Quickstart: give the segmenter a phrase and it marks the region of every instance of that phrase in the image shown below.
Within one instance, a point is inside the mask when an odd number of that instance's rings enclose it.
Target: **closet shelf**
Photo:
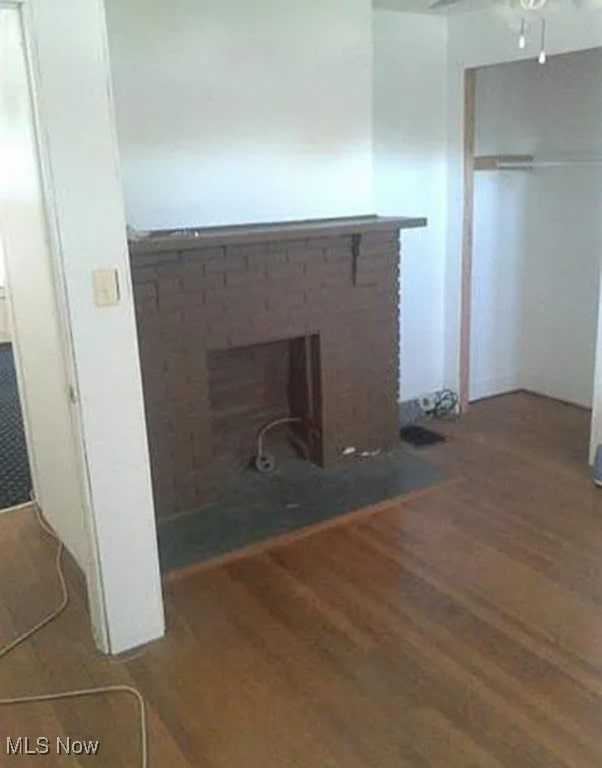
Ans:
[[[529,155],[483,155],[474,158],[474,171],[526,170],[540,168],[546,168],[580,166],[602,165],[602,157],[598,156],[567,158],[568,157],[556,158],[543,158],[537,159]]]
[[[474,171],[492,171],[499,170],[503,167],[510,165],[514,166],[519,165],[532,164],[535,158],[531,155],[483,155],[474,157]]]

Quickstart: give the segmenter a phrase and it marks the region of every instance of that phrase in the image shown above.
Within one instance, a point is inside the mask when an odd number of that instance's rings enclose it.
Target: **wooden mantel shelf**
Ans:
[[[402,230],[427,226],[427,219],[422,217],[382,217],[374,215],[368,216],[338,218],[228,226],[203,227],[177,230],[160,230],[147,233],[142,237],[130,240],[130,253],[137,254],[176,249],[184,250],[208,246],[206,245],[244,244],[301,238],[355,234],[387,230]]]

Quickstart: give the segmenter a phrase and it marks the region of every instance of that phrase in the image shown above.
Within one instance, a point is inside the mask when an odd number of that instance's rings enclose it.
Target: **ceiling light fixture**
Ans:
[[[526,22],[524,18],[521,19],[521,24],[519,37],[518,44],[519,49],[523,50],[526,46]]]
[[[541,25],[541,50],[538,58],[538,62],[542,65],[546,63],[547,57],[545,48],[546,38],[546,20],[542,18]]]
[[[520,0],[520,4],[523,9],[530,11],[537,11],[542,9],[546,4],[548,0]]]

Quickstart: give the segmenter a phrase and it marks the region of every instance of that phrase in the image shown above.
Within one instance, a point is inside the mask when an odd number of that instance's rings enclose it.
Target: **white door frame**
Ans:
[[[24,43],[29,97],[37,154],[37,163],[45,216],[45,225],[53,293],[62,350],[62,358],[68,390],[64,393],[71,419],[71,430],[78,474],[77,481],[80,491],[81,508],[88,545],[88,551],[85,563],[79,562],[84,571],[87,585],[93,636],[98,647],[104,652],[110,651],[105,603],[97,547],[98,540],[91,508],[80,411],[77,396],[78,389],[71,336],[69,328],[64,277],[59,256],[60,243],[56,225],[56,210],[47,157],[45,155],[39,112],[37,103],[31,30],[29,15],[30,7],[24,0],[0,0],[0,10],[9,10],[18,15],[21,33]],[[21,396],[23,416],[34,493],[38,498],[39,486],[37,446],[32,437],[32,431],[27,404],[27,392],[30,387],[39,386],[41,382],[30,382],[23,368],[19,354],[20,344],[18,325],[14,320],[9,281],[6,297],[9,313],[11,318],[12,342],[16,351],[15,362]],[[10,255],[4,247],[4,254],[7,276],[10,282]]]
[[[141,376],[112,97],[106,25],[102,0],[71,0],[67,3],[45,0],[0,0],[0,8],[18,10],[25,43],[34,132],[54,281],[54,295],[62,322],[62,341],[65,381],[70,383],[76,401],[69,409],[76,448],[84,508],[84,556],[93,631],[97,644],[104,652],[119,653],[161,636],[165,627]],[[120,296],[115,306],[99,308],[93,300],[92,277],[95,270],[109,267],[119,276]],[[18,235],[22,219],[13,217]]]

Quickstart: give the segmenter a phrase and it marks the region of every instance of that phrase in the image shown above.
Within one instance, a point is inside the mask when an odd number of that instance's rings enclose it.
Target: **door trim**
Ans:
[[[69,318],[66,286],[60,257],[61,245],[57,219],[53,180],[39,107],[37,56],[33,31],[32,9],[29,0],[0,0],[0,10],[16,12],[24,46],[24,62],[26,73],[39,182],[44,214],[45,233],[50,267],[54,303],[56,310],[62,354],[62,362],[68,387],[65,397],[69,404],[70,424],[79,476],[77,481],[80,491],[84,529],[88,547],[88,554],[85,574],[92,631],[96,644],[102,652],[110,652],[110,645],[106,604],[101,573],[96,525],[92,509],[89,476],[78,397],[69,397],[69,392],[78,392],[76,367]],[[34,489],[36,484],[36,453],[27,424],[27,408],[24,402],[24,418]],[[13,343],[18,354],[19,348],[18,329],[12,323]],[[19,376],[20,383],[24,390],[28,387],[20,370]],[[8,297],[9,312],[11,303],[9,284]]]
[[[470,388],[470,356],[472,293],[472,269],[474,226],[474,174],[476,133],[475,129],[476,115],[476,69],[466,69],[464,73],[464,112],[463,165],[464,181],[463,204],[463,222],[461,268],[461,301],[459,363],[459,395],[461,412],[465,414],[469,410]]]

